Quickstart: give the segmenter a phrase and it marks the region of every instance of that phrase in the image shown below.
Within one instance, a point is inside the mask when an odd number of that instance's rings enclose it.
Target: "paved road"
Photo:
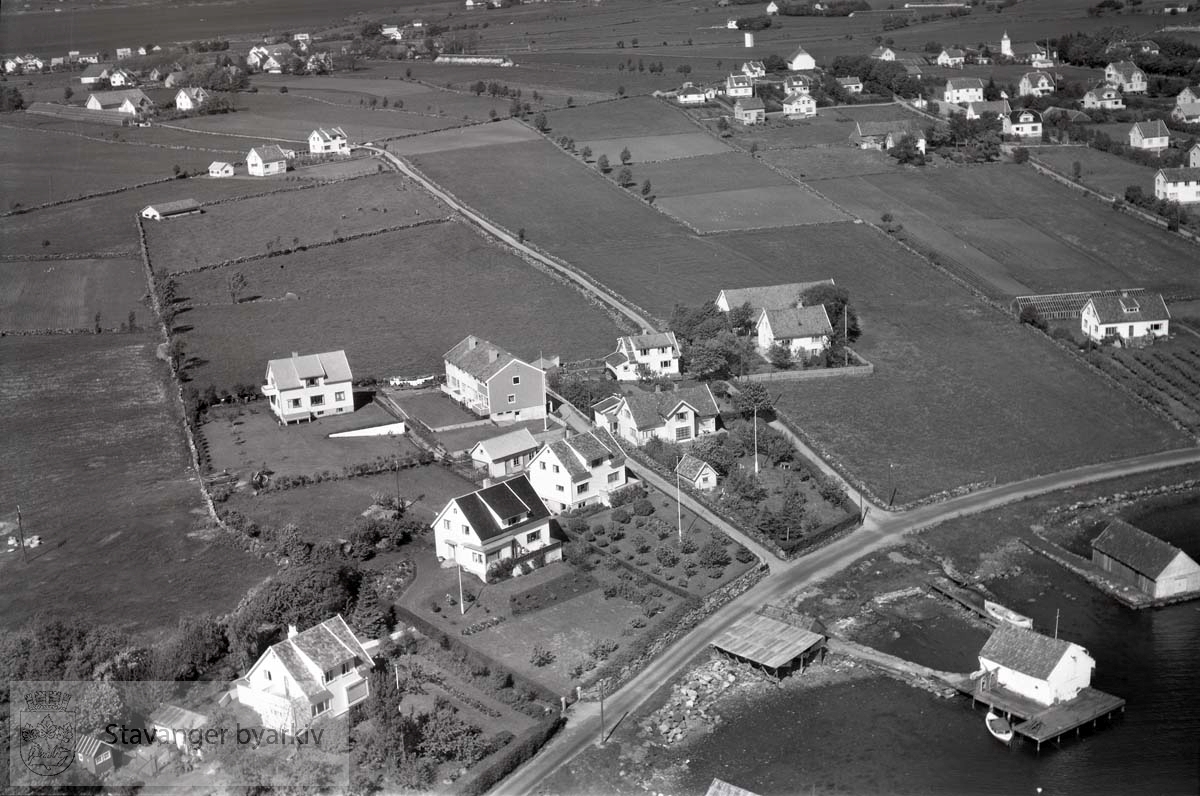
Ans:
[[[657,331],[655,324],[578,273],[539,253],[513,235],[502,229],[415,171],[402,159],[383,149],[371,146],[358,146],[384,158],[402,173],[421,184],[424,188],[489,234],[511,247],[547,266],[568,279],[632,321],[643,331]]]
[[[1200,462],[1200,449],[1190,448],[1064,471],[984,490],[902,513],[871,510],[864,525],[848,536],[797,561],[780,562],[780,567],[749,591],[727,604],[664,652],[643,671],[604,702],[609,732],[613,722],[638,709],[660,686],[671,681],[724,627],[757,609],[764,602],[782,601],[794,590],[832,575],[864,556],[900,541],[904,534],[954,518],[974,514],[1031,497],[1097,481]],[[535,794],[541,781],[598,740],[600,729],[599,709],[596,703],[579,703],[572,707],[568,724],[538,755],[499,784],[494,792],[504,794]]]

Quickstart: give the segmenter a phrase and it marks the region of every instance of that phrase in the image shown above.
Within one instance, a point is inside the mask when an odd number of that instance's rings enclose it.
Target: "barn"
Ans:
[[[195,199],[185,199],[146,206],[140,213],[143,218],[161,221],[172,217],[202,212],[200,204]]]
[[[1163,599],[1191,592],[1200,592],[1200,565],[1180,549],[1122,520],[1113,520],[1092,543],[1092,560],[1106,572],[1134,586],[1152,598]]]

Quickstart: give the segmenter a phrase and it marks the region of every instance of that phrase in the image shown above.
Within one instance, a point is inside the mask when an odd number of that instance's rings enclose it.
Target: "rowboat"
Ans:
[[[984,602],[984,610],[989,616],[997,621],[1009,624],[1014,626],[1028,629],[1032,629],[1033,625],[1032,619],[1017,613],[997,603],[986,600]]]
[[[1013,739],[1014,733],[1008,720],[1000,716],[989,710],[985,718],[985,724],[990,734],[1002,743],[1009,744]]]

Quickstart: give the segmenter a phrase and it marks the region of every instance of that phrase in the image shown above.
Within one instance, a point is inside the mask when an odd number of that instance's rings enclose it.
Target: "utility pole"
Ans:
[[[459,596],[460,612],[460,616],[465,614],[465,604],[463,600],[462,571],[461,564],[456,563],[456,567],[458,576]]]
[[[1057,641],[1058,636],[1059,626],[1059,620],[1060,610],[1056,608],[1055,630],[1054,637]]]
[[[679,466],[681,462],[681,458],[677,463],[676,472],[676,491],[677,513],[677,518],[678,536],[681,545],[682,543],[682,520],[681,503]]]
[[[759,468],[757,422],[757,404],[753,408],[753,421],[754,443],[754,469],[756,476],[759,474]]]
[[[25,543],[25,539],[23,531],[23,524],[21,510],[18,504],[17,506],[18,528],[19,541],[22,553],[22,559],[23,563],[27,563],[27,548]]]
[[[600,728],[599,745],[603,747],[605,740],[605,728],[604,705],[604,682],[602,679],[599,684],[600,704]]]
[[[397,517],[404,510],[400,489],[400,481],[398,459],[398,455],[394,453],[394,468],[396,488],[396,507]]]

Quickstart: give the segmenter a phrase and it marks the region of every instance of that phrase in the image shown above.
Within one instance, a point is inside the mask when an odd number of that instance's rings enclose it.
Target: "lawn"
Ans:
[[[615,138],[578,140],[575,145],[581,152],[584,147],[589,147],[597,159],[603,155],[615,166],[619,164],[621,152],[629,150],[634,167],[641,162],[654,162],[708,155],[727,153],[731,151],[729,146],[705,132],[693,129],[692,131],[673,134]]]
[[[766,124],[750,126],[733,125],[735,139],[744,149],[756,144],[760,150],[787,149],[833,145],[848,146],[849,138],[856,129],[856,122],[867,121],[919,120],[923,118],[899,105],[890,104],[860,107],[842,106],[834,108],[820,108],[816,117],[798,120],[788,120],[781,117],[772,117]],[[694,117],[707,119],[713,113],[700,108],[691,112]]]
[[[1156,168],[1141,165],[1109,153],[1086,147],[1046,147],[1031,148],[1030,154],[1063,175],[1073,176],[1073,163],[1079,162],[1081,167],[1081,182],[1089,187],[1116,197],[1123,197],[1128,186],[1135,185],[1140,187],[1146,195],[1153,195]]]
[[[800,186],[787,185],[724,191],[658,200],[657,205],[667,213],[702,232],[714,232],[846,221],[849,217],[823,198]]]
[[[618,100],[559,110],[546,113],[550,135],[555,139],[564,135],[579,141],[600,139],[631,138],[696,132],[696,127],[686,115],[658,100],[650,97],[635,97],[627,100]]]
[[[479,417],[469,412],[459,404],[437,389],[436,391],[410,392],[398,391],[391,394],[392,399],[408,414],[433,429],[480,421]]]
[[[283,196],[265,195],[207,207],[203,213],[186,216],[163,223],[146,222],[147,243],[154,268],[177,272],[283,249],[292,249],[354,235],[449,216],[447,207],[407,178],[387,173],[294,191]],[[203,300],[216,300],[211,295]]]
[[[1124,287],[1145,287],[1173,295],[1194,296],[1200,284],[1194,245],[1121,213],[1036,173],[1031,167],[997,165],[988,167],[931,169],[915,173],[881,174],[821,182],[815,187],[842,207],[872,221],[889,211],[913,241],[986,280],[1001,294],[1061,292]]]
[[[458,222],[444,222],[244,264],[236,268],[248,279],[247,293],[261,299],[231,305],[226,284],[228,267],[181,276],[180,295],[202,305],[180,314],[177,324],[187,330],[181,337],[190,355],[200,359],[191,376],[200,388],[212,383],[225,390],[238,382],[257,383],[268,360],[296,350],[317,351],[345,349],[356,377],[413,376],[441,371],[442,355],[468,334],[478,334],[529,358],[540,350],[571,360],[607,354],[620,331],[613,321],[573,288],[533,268]],[[509,303],[496,303],[499,296],[511,298]]]
[[[127,322],[130,312],[134,313],[136,325],[150,325],[151,314],[141,300],[147,291],[146,278],[141,261],[131,258],[100,260],[0,261],[0,331],[22,331],[52,329],[93,329],[98,313],[103,328],[114,329]]]
[[[707,194],[717,191],[725,191],[793,185],[791,181],[757,162],[746,153],[728,152],[723,154],[698,156],[682,160],[636,164],[636,176],[638,180],[649,179],[653,188],[653,193],[660,198]]]
[[[1078,465],[1122,458],[1190,444],[1185,436],[1123,395],[1106,387],[1093,373],[1045,339],[979,302],[924,263],[893,246],[885,237],[860,225],[840,224],[721,236],[725,244],[759,262],[788,268],[798,252],[806,252],[806,266],[848,288],[865,332],[854,348],[877,368],[871,378],[779,383],[779,404],[833,462],[866,482],[877,496],[898,489],[897,503],[905,503],[965,484],[1015,480]]]
[[[0,399],[5,407],[0,424],[6,454],[0,464],[0,501],[6,521],[15,521],[14,507],[20,504],[26,535],[40,535],[43,545],[31,551],[27,565],[12,553],[0,560],[0,614],[6,627],[16,627],[38,611],[77,616],[82,609],[91,623],[113,622],[137,630],[159,630],[174,626],[180,616],[203,612],[219,614],[233,609],[247,589],[274,569],[200,530],[205,519],[198,486],[180,430],[181,422],[165,365],[155,359],[156,338],[150,335],[74,335],[0,338]]]

